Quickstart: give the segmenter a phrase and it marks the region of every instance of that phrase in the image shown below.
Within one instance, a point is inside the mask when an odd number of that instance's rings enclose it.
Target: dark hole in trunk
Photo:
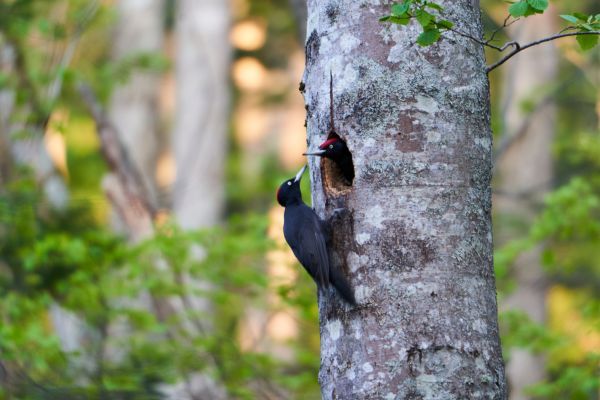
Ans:
[[[328,195],[338,196],[348,193],[351,189],[354,177],[354,167],[351,153],[342,138],[336,132],[329,132],[328,139],[336,138],[342,141],[345,151],[342,157],[334,160],[329,158],[323,157],[321,163],[321,168],[324,188]]]

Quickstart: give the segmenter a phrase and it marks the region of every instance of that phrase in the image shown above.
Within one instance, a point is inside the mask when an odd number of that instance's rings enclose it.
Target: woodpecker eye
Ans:
[[[329,146],[329,149],[333,149],[333,145],[331,143]]]
[[[287,183],[288,186],[291,186],[292,184],[291,180],[290,182],[289,180]]]

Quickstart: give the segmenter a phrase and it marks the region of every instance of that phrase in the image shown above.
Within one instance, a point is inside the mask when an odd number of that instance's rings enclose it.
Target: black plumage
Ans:
[[[319,290],[326,290],[331,283],[346,302],[355,305],[356,303],[352,289],[345,276],[331,264],[327,249],[327,236],[322,222],[312,209],[303,202],[300,189],[300,181],[306,166],[299,171],[296,177],[283,182],[277,192],[277,202],[285,208],[284,219],[284,236],[293,253],[316,283]]]
[[[355,176],[353,163],[351,154],[345,142],[334,133],[336,132],[330,133],[327,140],[320,145],[318,151],[309,153],[304,153],[304,155],[311,155],[323,157],[330,159],[339,167],[344,177],[348,182],[351,185]]]

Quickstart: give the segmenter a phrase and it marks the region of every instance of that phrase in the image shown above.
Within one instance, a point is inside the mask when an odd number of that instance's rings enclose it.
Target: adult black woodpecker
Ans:
[[[346,302],[352,305],[356,305],[356,301],[351,287],[343,273],[330,262],[327,247],[327,235],[324,223],[311,208],[304,203],[301,196],[300,183],[303,174],[308,167],[304,166],[295,177],[283,182],[277,191],[277,202],[285,208],[284,217],[284,237],[296,257],[316,283],[318,290],[327,290],[330,284],[334,286],[337,291]]]
[[[348,182],[351,185],[355,176],[353,163],[351,154],[346,144],[335,131],[334,120],[333,89],[332,78],[332,74],[330,71],[330,86],[329,90],[330,100],[330,127],[327,138],[319,147],[319,151],[303,153],[305,154],[303,155],[324,157],[333,161],[340,169],[344,177]]]

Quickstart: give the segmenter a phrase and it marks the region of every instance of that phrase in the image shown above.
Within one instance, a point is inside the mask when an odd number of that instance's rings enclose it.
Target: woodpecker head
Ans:
[[[301,202],[302,198],[300,188],[300,182],[303,174],[307,167],[305,164],[295,177],[287,180],[281,184],[277,191],[276,197],[279,204],[284,207],[295,202]]]
[[[344,141],[338,137],[329,137],[326,141],[321,144],[318,151],[304,153],[304,155],[311,156],[316,156],[328,158],[334,160],[340,157],[345,154],[348,150],[346,145]]]

